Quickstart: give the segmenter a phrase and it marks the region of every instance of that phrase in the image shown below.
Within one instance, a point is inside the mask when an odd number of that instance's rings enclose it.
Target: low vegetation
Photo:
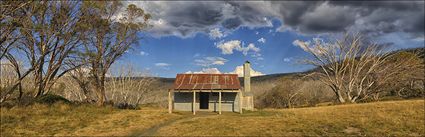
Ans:
[[[284,109],[268,109],[246,113],[241,116],[238,114],[231,114],[217,115],[206,117],[199,117],[174,123],[159,130],[157,135],[173,136],[178,135],[193,136],[208,135],[217,136],[221,135],[240,136],[283,136],[345,136],[349,135],[360,136],[374,136],[378,135],[387,136],[423,136],[425,131],[423,115],[424,113],[424,100],[411,100],[409,101],[396,101],[360,104],[356,104],[332,106],[308,108]]]
[[[100,135],[104,136],[141,135],[156,135],[175,136],[179,135],[192,136],[208,135],[217,136],[229,135],[230,136],[255,136],[259,135],[278,136],[315,136],[319,135],[330,136],[344,136],[348,135],[359,136],[373,136],[377,135],[390,136],[425,136],[425,130],[423,117],[424,111],[424,100],[406,100],[402,101],[391,101],[371,103],[330,106],[304,108],[284,109],[267,109],[250,112],[246,112],[242,115],[229,112],[218,115],[210,112],[194,116],[189,112],[177,112],[172,114],[168,114],[165,109],[142,108],[139,110],[123,110],[108,106],[102,107],[98,107],[94,105],[73,105],[60,103],[56,103],[50,106],[47,105],[37,104],[25,107],[1,108],[1,136],[25,135],[55,135],[59,136],[68,135],[89,136]]]
[[[147,129],[155,125],[181,116],[174,114],[168,114],[166,110],[148,108],[144,108],[141,110],[130,110],[116,109],[115,107],[109,106],[100,107],[90,104],[84,104],[76,105],[60,103],[56,103],[52,105],[40,104],[35,104],[24,107],[17,107],[9,108],[1,107],[1,136],[53,136],[92,136],[99,135],[104,136],[125,135],[136,130],[140,130]]]

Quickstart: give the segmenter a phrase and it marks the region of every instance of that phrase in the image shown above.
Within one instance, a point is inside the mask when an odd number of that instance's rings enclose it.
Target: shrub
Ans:
[[[331,90],[327,86],[323,84],[319,81],[313,80],[303,80],[297,79],[283,78],[279,80],[277,85],[268,91],[263,94],[259,96],[256,105],[259,108],[284,108],[299,107],[312,106],[316,106],[321,103],[327,102],[331,102],[334,98]]]
[[[303,81],[297,80],[292,80],[282,79],[279,85],[276,86],[269,91],[265,93],[262,100],[263,100],[264,107],[281,108],[290,108],[294,105],[299,105],[302,95],[300,95],[299,88],[302,82]]]
[[[63,97],[58,95],[51,94],[48,94],[41,96],[35,100],[36,103],[45,104],[50,104],[48,105],[54,104],[58,102],[67,103],[65,104],[70,104],[71,102]]]
[[[118,103],[116,106],[117,108],[122,109],[137,109],[137,106],[133,104],[125,103]]]

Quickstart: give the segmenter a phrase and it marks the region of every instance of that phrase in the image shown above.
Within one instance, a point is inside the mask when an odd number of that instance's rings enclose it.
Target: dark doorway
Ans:
[[[200,103],[200,109],[208,109],[209,103],[209,94],[210,93],[200,92],[200,99],[199,97],[200,101],[199,101]]]

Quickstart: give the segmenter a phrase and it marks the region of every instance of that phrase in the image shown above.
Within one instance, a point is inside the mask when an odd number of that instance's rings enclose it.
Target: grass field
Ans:
[[[184,135],[188,136],[205,135],[254,136],[258,135],[279,136],[313,136],[317,135],[336,136],[346,135],[365,136],[425,136],[424,117],[424,100],[406,100],[404,101],[391,101],[372,103],[317,107],[311,108],[281,109],[268,109],[251,112],[247,112],[241,115],[236,113],[224,113],[220,116],[213,113],[200,113],[194,117],[190,112],[177,112],[173,114],[167,114],[166,110],[147,108],[142,108],[142,110],[120,110],[108,107],[99,108],[94,106],[87,105],[79,106],[72,106],[61,104],[57,104],[50,107],[43,105],[35,105],[28,107],[21,108],[17,107],[11,109],[1,108],[1,132],[2,136],[14,135],[85,135],[89,136],[96,135],[144,135],[169,136]]]

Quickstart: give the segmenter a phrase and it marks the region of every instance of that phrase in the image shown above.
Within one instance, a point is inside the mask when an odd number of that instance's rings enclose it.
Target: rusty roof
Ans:
[[[222,90],[220,89],[227,90],[234,90],[241,89],[240,83],[237,74],[177,74],[174,84],[174,90]]]

